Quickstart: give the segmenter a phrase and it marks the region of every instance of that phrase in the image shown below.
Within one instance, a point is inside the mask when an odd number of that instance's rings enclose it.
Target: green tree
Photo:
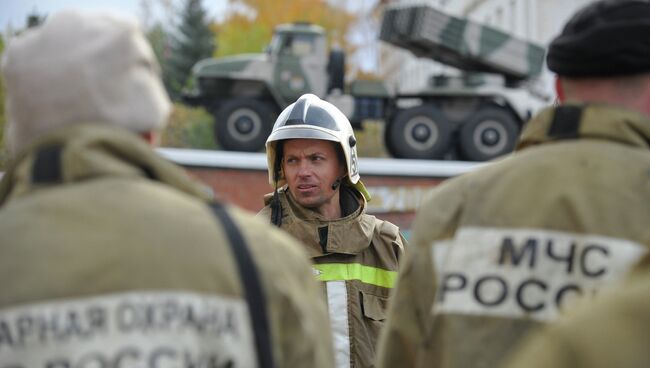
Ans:
[[[169,37],[171,52],[169,59],[163,63],[169,67],[165,72],[169,74],[166,87],[172,98],[177,99],[180,97],[180,93],[191,71],[192,66],[198,61],[204,58],[212,56],[215,49],[215,34],[210,26],[210,22],[201,0],[186,0],[184,7],[180,15],[181,19],[179,25]]]
[[[172,52],[169,42],[169,37],[162,24],[159,21],[147,30],[146,34],[149,41],[160,66],[161,70],[161,76],[164,84],[169,94],[171,94],[170,87],[174,82],[172,73],[170,70],[170,60]]]
[[[180,148],[207,149],[215,149],[217,148],[212,131],[212,116],[202,108],[194,108],[186,106],[180,103],[174,103],[172,113],[169,119],[169,123],[163,132],[161,142],[162,146]]]
[[[216,55],[219,57],[247,53],[260,53],[269,42],[271,38],[273,27],[272,25],[256,22],[241,14],[232,14],[226,22],[218,26],[219,31],[217,34],[219,45]]]
[[[26,24],[27,28],[31,28],[36,27],[40,25],[45,21],[46,17],[45,15],[40,15],[35,12],[33,12],[27,16]]]
[[[211,130],[211,116],[202,108],[194,108],[175,102],[167,125],[162,134],[162,145],[168,147],[206,149],[215,149],[216,147]],[[164,21],[152,21],[152,12],[153,0],[141,0],[144,16],[144,24],[148,25],[146,29],[147,37],[158,60],[161,68],[163,81],[170,94],[172,94],[170,87],[176,83],[170,61],[173,54],[171,33],[164,27]],[[167,19],[173,19],[179,16],[179,12],[175,12],[173,5],[170,1],[158,0],[157,4],[162,6]]]

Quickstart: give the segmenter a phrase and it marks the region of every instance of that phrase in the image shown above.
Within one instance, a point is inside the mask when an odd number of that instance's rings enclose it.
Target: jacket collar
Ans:
[[[587,104],[583,105],[569,104],[545,109],[529,122],[522,133],[517,150],[521,150],[534,145],[566,139],[585,138],[604,139],[638,147],[650,148],[650,118],[631,110],[603,104]]]
[[[47,186],[78,182],[106,176],[138,177],[152,179],[171,186],[188,194],[207,200],[211,198],[210,193],[191,180],[182,169],[160,157],[141,139],[128,131],[96,124],[84,124],[60,129],[36,142],[11,162],[0,184],[0,205],[4,204],[10,197],[20,196]]]
[[[311,258],[331,253],[338,253],[354,255],[359,253],[369,247],[374,233],[375,221],[374,216],[365,214],[366,201],[358,192],[350,188],[359,204],[358,208],[350,214],[339,219],[333,220],[327,220],[317,213],[298,204],[285,187],[279,192],[283,210],[290,219],[281,225],[287,231],[307,245],[307,250]]]

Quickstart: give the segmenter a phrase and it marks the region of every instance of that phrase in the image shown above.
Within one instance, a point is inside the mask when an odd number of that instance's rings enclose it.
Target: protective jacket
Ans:
[[[119,129],[87,124],[61,130],[43,139],[15,161],[5,174],[0,187],[0,360],[4,365],[32,367],[113,366],[229,366],[256,367],[255,336],[234,254],[224,222],[220,222],[207,205],[208,195],[189,179],[181,169],[159,157],[139,137]],[[332,367],[333,361],[326,306],[301,247],[288,236],[238,209],[225,209],[243,238],[260,281],[265,303],[275,367]]]
[[[545,110],[528,123],[515,154],[460,177],[447,181],[432,191],[421,207],[414,223],[413,246],[398,283],[387,327],[380,343],[380,366],[496,367],[515,344],[540,324],[552,320],[578,296],[594,294],[598,289],[619,280],[650,246],[650,229],[647,225],[650,209],[650,119],[632,111],[601,105],[568,105]]]
[[[647,350],[647,343],[650,339],[650,331],[647,327],[650,323],[650,276],[647,271],[643,274],[632,278],[616,288],[601,294],[596,302],[584,303],[578,308],[570,311],[569,315],[550,325],[540,333],[530,337],[523,348],[517,349],[516,354],[506,366],[510,368],[524,367],[529,368],[555,367],[560,368],[604,368],[611,367],[644,368],[650,366],[650,356]]]
[[[278,191],[283,215],[281,227],[302,242],[313,263],[313,271],[317,279],[323,282],[323,290],[327,298],[331,325],[334,338],[334,347],[337,367],[375,367],[376,343],[386,316],[387,302],[397,275],[398,265],[404,251],[405,241],[396,226],[365,213],[366,201],[356,190],[345,185],[340,189],[343,218],[336,220],[326,220],[315,212],[301,206],[294,200],[286,187]],[[268,205],[257,215],[268,221],[272,214]],[[272,194],[265,197],[267,205]]]

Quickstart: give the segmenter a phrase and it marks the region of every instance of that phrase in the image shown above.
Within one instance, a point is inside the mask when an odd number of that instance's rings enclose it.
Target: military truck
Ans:
[[[384,12],[380,35],[381,40],[409,51],[417,56],[430,58],[464,71],[462,75],[433,75],[424,89],[404,94],[385,82],[357,80],[345,85],[345,54],[335,47],[328,52],[325,30],[317,25],[303,23],[283,24],[276,28],[271,42],[263,54],[248,54],[200,61],[193,67],[190,88],[185,95],[185,101],[191,104],[205,106],[215,117],[215,133],[217,141],[225,150],[260,151],[278,113],[304,93],[312,93],[333,103],[346,114],[355,128],[361,128],[367,119],[385,121],[385,145],[390,154],[397,158],[436,159],[448,158],[475,161],[488,160],[513,150],[521,128],[530,115],[545,102],[522,85],[540,73],[544,54],[543,48],[514,38],[495,29],[448,15],[426,5],[388,6]]]

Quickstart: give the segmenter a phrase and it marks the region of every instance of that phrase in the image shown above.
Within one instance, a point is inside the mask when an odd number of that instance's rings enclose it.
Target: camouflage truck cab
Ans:
[[[215,116],[215,136],[220,145],[226,150],[256,151],[260,150],[271,130],[275,117],[282,109],[305,93],[325,94],[328,85],[327,74],[327,48],[324,30],[320,26],[298,23],[277,26],[270,44],[263,54],[248,54],[229,57],[202,60],[193,67],[191,84],[192,89],[184,95],[184,100],[190,104],[204,106]]]

